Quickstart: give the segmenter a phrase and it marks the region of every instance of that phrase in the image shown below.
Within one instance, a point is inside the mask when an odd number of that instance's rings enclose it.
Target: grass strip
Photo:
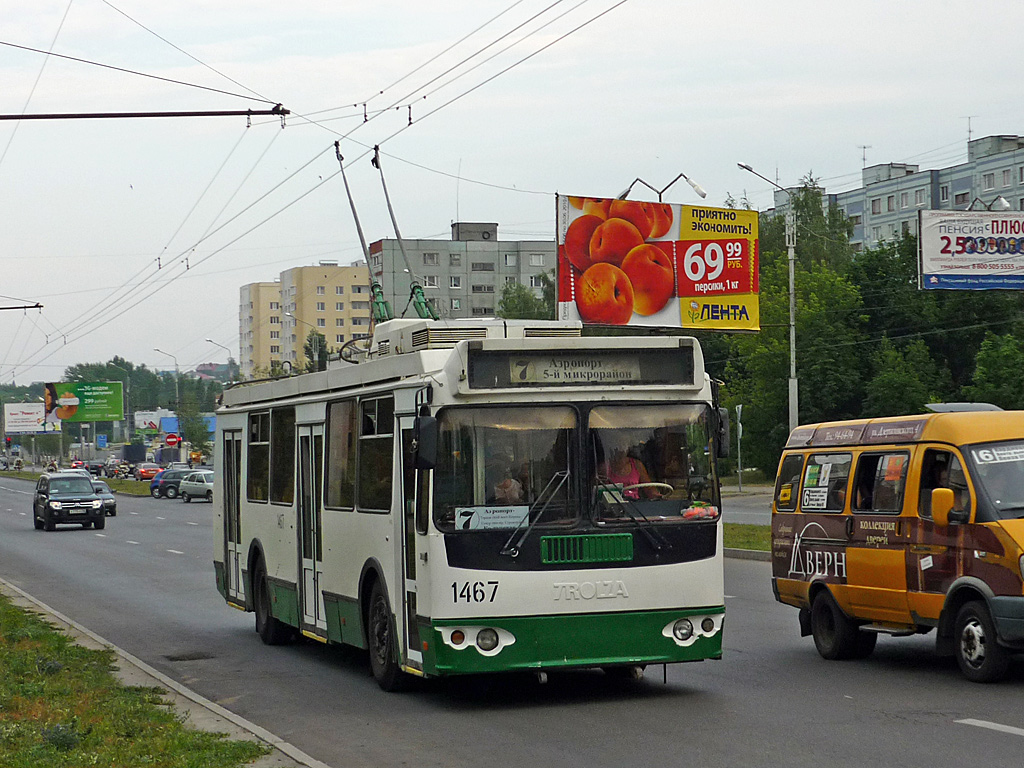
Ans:
[[[767,551],[771,550],[771,525],[757,525],[730,523],[723,523],[724,527],[723,535],[724,545],[727,548]]]
[[[100,766],[106,768],[239,768],[271,751],[262,743],[227,739],[225,735],[192,729],[166,705],[160,689],[122,685],[113,674],[114,653],[109,650],[92,650],[80,646],[37,615],[14,606],[7,597],[0,595],[0,764],[6,768],[68,768],[80,766]]]
[[[123,479],[100,477],[111,489],[116,494],[121,494],[139,496],[150,496],[150,481],[137,481],[133,479]],[[36,482],[42,473],[42,471],[10,470],[8,471],[0,471],[0,477],[11,477]]]

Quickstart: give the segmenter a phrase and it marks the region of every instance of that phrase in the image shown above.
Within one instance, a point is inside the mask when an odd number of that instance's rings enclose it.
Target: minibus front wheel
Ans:
[[[998,681],[1004,677],[1010,664],[1010,654],[997,644],[995,626],[984,604],[978,600],[963,604],[957,615],[954,634],[956,659],[963,674],[971,681],[984,683]]]

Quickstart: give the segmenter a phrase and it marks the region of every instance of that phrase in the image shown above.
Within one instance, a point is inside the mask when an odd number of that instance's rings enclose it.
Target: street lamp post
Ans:
[[[127,374],[125,381],[125,396],[126,400],[125,405],[125,437],[128,437],[129,432],[132,431],[130,385],[131,371],[123,367],[111,362],[109,365],[123,371]],[[129,442],[127,439],[125,442]]]
[[[705,198],[707,193],[701,186],[692,180],[683,173],[679,173],[669,184],[659,190],[644,180],[638,177],[616,198],[622,200],[627,198],[633,187],[638,183],[642,184],[654,192],[658,195],[658,201],[662,203],[662,196],[671,186],[681,179],[685,180],[691,187],[701,198]]]
[[[792,196],[790,191],[757,172],[750,165],[743,163],[737,163],[738,167],[758,177],[787,194],[788,202],[785,224],[789,279],[789,332],[790,362],[789,387],[789,432],[793,431],[799,423],[798,408],[798,382],[796,372],[795,292],[795,260],[796,228],[795,213]]]
[[[320,353],[319,344],[320,332],[318,328],[312,324],[304,320],[298,318],[293,314],[289,312],[283,313],[295,321],[306,325],[312,328],[317,333],[314,337],[313,350],[314,364],[316,369],[320,370]]]
[[[154,347],[154,351],[169,356],[174,360],[175,368],[175,409],[174,409],[178,432],[181,433],[180,412],[179,414],[180,404],[180,397],[179,384],[180,372],[177,358],[172,354]]]

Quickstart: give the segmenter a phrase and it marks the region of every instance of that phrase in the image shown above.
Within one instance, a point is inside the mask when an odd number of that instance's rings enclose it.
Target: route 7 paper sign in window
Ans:
[[[759,330],[757,212],[623,200],[557,196],[558,287],[559,318],[608,325],[640,325],[717,330]]]

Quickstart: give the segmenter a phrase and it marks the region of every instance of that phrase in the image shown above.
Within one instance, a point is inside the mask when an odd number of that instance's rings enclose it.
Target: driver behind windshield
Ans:
[[[634,487],[652,483],[650,475],[646,467],[639,457],[640,453],[640,446],[632,442],[628,434],[624,434],[614,430],[602,430],[600,437],[605,457],[599,468],[599,481],[623,486],[622,496],[626,499],[639,500],[642,494],[644,498],[658,498],[662,495],[650,487]]]

